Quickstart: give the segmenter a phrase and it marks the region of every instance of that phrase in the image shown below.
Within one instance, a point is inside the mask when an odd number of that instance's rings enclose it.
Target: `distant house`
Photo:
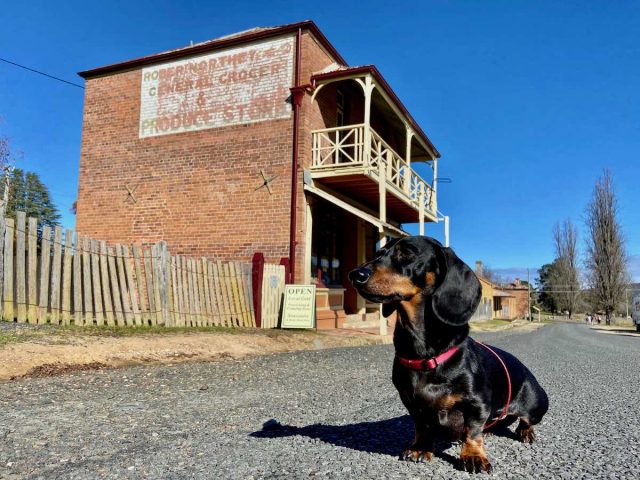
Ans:
[[[515,318],[526,318],[528,310],[528,304],[529,286],[518,278],[517,278],[512,282],[501,286],[501,289],[515,297]]]
[[[475,272],[480,282],[482,289],[482,295],[480,303],[476,312],[471,320],[505,319],[512,320],[519,317],[518,301],[518,297],[513,294],[513,290],[506,288],[492,282],[483,276],[483,265],[481,261],[476,261],[476,268]],[[525,298],[525,308],[526,306],[526,296]]]

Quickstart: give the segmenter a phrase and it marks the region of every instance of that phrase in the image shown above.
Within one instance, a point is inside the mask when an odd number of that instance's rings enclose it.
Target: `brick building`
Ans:
[[[270,263],[292,258],[291,272],[296,283],[310,283],[319,279],[339,301],[335,309],[362,316],[368,308],[350,287],[346,277],[348,271],[375,251],[377,242],[404,234],[401,224],[433,222],[439,221],[435,182],[439,153],[374,66],[350,67],[311,20],[304,22],[272,28],[259,28],[177,49],[79,73],[86,81],[76,227],[79,233],[110,241],[144,243],[166,240],[172,253],[204,256],[224,260],[249,260],[255,252],[262,252]],[[416,162],[427,162],[434,176],[427,183],[410,166]]]
[[[502,289],[511,295],[515,298],[515,314],[516,318],[528,318],[529,298],[530,293],[528,284],[522,282],[518,277],[512,282],[502,285]]]
[[[476,261],[475,273],[481,283],[482,291],[482,295],[480,304],[474,316],[474,319],[481,320],[496,318],[512,320],[518,318],[527,318],[529,305],[529,287],[518,278],[511,282],[498,284],[491,281],[484,276],[484,267],[482,261]]]

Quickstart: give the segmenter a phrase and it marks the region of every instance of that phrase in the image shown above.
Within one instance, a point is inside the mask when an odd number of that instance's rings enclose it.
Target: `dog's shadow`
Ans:
[[[261,430],[251,433],[250,436],[260,438],[279,438],[299,435],[320,440],[330,444],[355,450],[392,456],[399,457],[403,450],[412,443],[414,430],[413,423],[409,415],[405,415],[391,419],[342,425],[314,424],[302,427],[283,425],[273,419],[264,423]],[[444,451],[451,447],[452,443],[448,442],[438,442],[436,446],[434,455],[454,465],[458,463],[457,458]]]
[[[251,433],[250,437],[263,438],[280,438],[292,436],[304,436],[320,440],[326,443],[359,451],[393,456],[399,458],[402,451],[412,443],[414,429],[413,422],[408,414],[391,419],[342,425],[314,424],[302,427],[284,425],[274,419],[265,422],[261,430]],[[446,451],[452,446],[452,442],[441,441],[436,443],[434,455],[456,467],[460,467],[458,459]],[[508,427],[514,420],[508,419],[498,424],[487,433],[516,440],[516,435]]]

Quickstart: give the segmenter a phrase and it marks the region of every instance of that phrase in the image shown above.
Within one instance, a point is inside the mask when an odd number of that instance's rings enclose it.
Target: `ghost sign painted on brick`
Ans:
[[[285,118],[289,118],[291,114],[289,99],[293,72],[293,37],[287,37],[224,50],[183,60],[151,66],[142,70],[139,134],[141,138]]]

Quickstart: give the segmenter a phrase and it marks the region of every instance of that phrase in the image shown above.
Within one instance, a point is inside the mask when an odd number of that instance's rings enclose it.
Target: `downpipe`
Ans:
[[[302,31],[299,27],[296,37],[296,52],[295,75],[294,87],[291,88],[293,113],[293,136],[291,186],[290,236],[289,255],[289,262],[288,283],[295,283],[296,252],[297,240],[296,238],[297,218],[297,193],[298,189],[299,149],[298,132],[299,134],[299,110],[304,97],[305,91],[300,85],[301,42]]]

